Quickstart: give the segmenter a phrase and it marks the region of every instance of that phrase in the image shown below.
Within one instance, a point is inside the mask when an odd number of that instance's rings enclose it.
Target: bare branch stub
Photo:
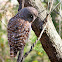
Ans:
[[[19,4],[19,7],[18,12],[21,8],[22,9],[23,6],[22,6],[24,2],[28,2],[23,5],[26,7],[28,6],[32,6],[29,2],[30,1],[24,0],[17,0]]]
[[[18,11],[22,9],[22,1],[24,0],[17,0],[19,4],[19,6]]]

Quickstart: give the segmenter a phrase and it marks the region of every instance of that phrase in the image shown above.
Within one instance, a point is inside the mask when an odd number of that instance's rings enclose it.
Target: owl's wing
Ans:
[[[29,37],[30,29],[31,26],[29,22],[18,18],[14,18],[10,19],[10,21],[8,23],[7,32],[8,30],[8,40],[10,47],[10,55],[12,56],[16,56],[17,52],[24,46]]]

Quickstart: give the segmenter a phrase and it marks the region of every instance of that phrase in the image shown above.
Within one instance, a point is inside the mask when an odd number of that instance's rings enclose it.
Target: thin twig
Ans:
[[[59,22],[59,34],[61,37],[61,18],[60,16]],[[61,4],[60,5],[60,14],[61,16]],[[61,0],[59,1],[61,2]]]
[[[54,10],[51,10],[51,12],[49,12],[50,15],[51,13],[52,12],[59,6],[57,5],[60,5],[62,1],[58,3],[53,9]]]
[[[42,11],[37,14],[39,14],[45,11],[47,9],[42,10]]]
[[[51,12],[53,5],[53,0],[51,0],[50,4],[51,2],[50,8],[50,12]]]
[[[22,0],[22,10],[24,7],[25,0]]]
[[[58,12],[55,10],[53,11],[60,16],[62,19],[62,15]]]
[[[6,26],[4,27],[8,26],[2,21],[1,22]]]

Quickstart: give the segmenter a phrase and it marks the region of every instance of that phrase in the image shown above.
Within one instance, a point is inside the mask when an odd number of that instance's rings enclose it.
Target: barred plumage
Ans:
[[[29,38],[29,32],[30,32],[30,29],[32,29],[30,28],[30,23],[28,21],[24,21],[24,20],[19,19],[17,20],[17,19],[13,20],[13,21],[8,23],[8,40],[10,45],[10,55],[13,54],[17,53],[18,50],[20,50],[22,48],[22,46],[25,46],[25,43],[28,41],[28,38]],[[15,51],[13,52],[13,50]],[[16,55],[13,55],[16,56]],[[14,53],[14,52],[16,52]],[[11,23],[11,24],[10,24]],[[12,25],[13,24],[13,25]],[[21,25],[22,24],[22,25]]]
[[[38,15],[38,13],[36,9],[32,7],[27,7],[25,8],[20,10],[14,17],[9,20],[7,29],[8,33],[8,40],[10,47],[10,55],[11,57],[15,57],[17,54],[17,52],[21,50],[25,45],[28,40],[31,28],[31,25],[34,20],[35,20]]]

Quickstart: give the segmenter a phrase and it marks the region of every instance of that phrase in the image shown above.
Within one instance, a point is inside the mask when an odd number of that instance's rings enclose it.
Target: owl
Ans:
[[[16,56],[18,51],[22,50],[22,49],[25,45],[29,38],[30,30],[31,30],[31,26],[32,22],[36,19],[38,15],[38,11],[36,9],[32,7],[26,7],[20,10],[19,11],[16,15],[9,20],[7,27],[8,37],[8,41],[10,48],[10,55],[11,57],[15,57]]]

